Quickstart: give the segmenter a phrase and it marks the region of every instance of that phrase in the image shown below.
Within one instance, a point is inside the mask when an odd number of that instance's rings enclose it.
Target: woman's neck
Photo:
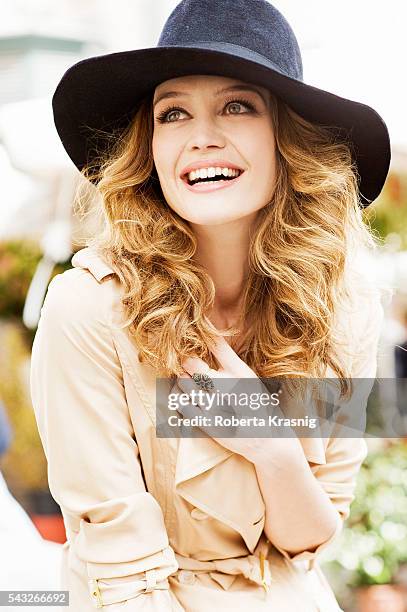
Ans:
[[[215,300],[213,310],[217,316],[226,320],[238,317],[241,310],[248,270],[248,254],[250,243],[250,233],[252,225],[255,220],[255,215],[241,218],[229,223],[212,226],[194,225],[194,232],[197,238],[198,246],[193,259],[205,268],[213,280],[215,287]]]

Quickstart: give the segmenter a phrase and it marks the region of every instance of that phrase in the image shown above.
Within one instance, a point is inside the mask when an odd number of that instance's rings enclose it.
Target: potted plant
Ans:
[[[405,586],[402,576],[406,568],[407,558],[407,445],[398,439],[384,444],[380,448],[370,451],[359,473],[354,499],[349,517],[335,548],[335,559],[331,562],[341,574],[346,577],[348,585],[354,589],[359,612],[406,612]]]

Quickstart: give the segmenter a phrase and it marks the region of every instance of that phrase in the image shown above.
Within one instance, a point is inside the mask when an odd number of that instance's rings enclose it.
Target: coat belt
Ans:
[[[207,573],[227,591],[237,575],[242,575],[253,582],[263,587],[267,593],[269,589],[272,581],[270,566],[267,556],[268,546],[266,550],[261,550],[258,556],[253,554],[242,557],[202,561],[175,553],[175,556],[179,566],[177,573],[183,570],[188,570],[195,574],[202,573]]]

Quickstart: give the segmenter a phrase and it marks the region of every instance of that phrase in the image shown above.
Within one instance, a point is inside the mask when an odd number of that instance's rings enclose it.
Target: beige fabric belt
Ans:
[[[235,558],[204,561],[200,561],[191,557],[187,557],[174,553],[179,566],[177,573],[180,574],[186,570],[196,574],[202,572],[207,573],[227,591],[237,575],[242,575],[253,582],[263,587],[268,592],[272,580],[270,566],[267,556],[267,551],[261,550],[258,556],[253,554],[242,557]]]

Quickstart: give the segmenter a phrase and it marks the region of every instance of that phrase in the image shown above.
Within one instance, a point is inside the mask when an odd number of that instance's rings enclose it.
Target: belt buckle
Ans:
[[[264,551],[260,551],[259,560],[260,558],[260,570],[262,582],[262,585],[266,592],[268,592],[270,588],[265,579],[265,556],[263,552]]]
[[[96,608],[102,608],[103,606],[103,602],[98,584],[98,583],[97,579],[92,579],[92,594],[96,599]]]

